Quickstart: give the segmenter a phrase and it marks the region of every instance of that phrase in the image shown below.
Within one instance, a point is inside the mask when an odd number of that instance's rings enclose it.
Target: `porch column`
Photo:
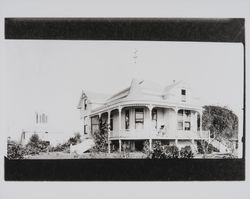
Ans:
[[[149,132],[148,132],[150,136],[151,136],[153,132],[152,133],[153,129],[152,115],[152,109],[155,108],[151,105],[148,106],[149,112]]]
[[[118,118],[119,122],[119,127],[118,134],[120,138],[121,124],[121,113],[122,107],[119,106],[118,110],[119,114]]]
[[[108,123],[107,121],[108,125],[108,153],[110,153],[110,111],[108,111]]]
[[[152,150],[152,139],[149,139],[149,146],[151,152]]]
[[[202,110],[200,113],[200,130],[202,133]]]
[[[175,137],[178,137],[178,108],[176,108],[178,107],[174,108],[175,113],[174,116],[175,117],[174,120],[175,124],[174,129],[175,132],[174,133]]]
[[[121,154],[121,140],[119,138],[119,151]]]

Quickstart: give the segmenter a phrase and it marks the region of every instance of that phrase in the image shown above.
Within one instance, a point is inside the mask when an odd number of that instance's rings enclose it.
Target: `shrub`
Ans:
[[[153,145],[153,149],[152,156],[153,159],[163,159],[164,157],[164,149],[160,141],[155,141]]]
[[[143,144],[143,152],[145,153],[147,158],[152,158],[153,153],[151,149],[150,151],[149,141],[147,139]]]
[[[25,150],[25,154],[28,155],[32,155],[39,154],[41,152],[46,152],[48,149],[50,145],[51,144],[47,141],[44,141],[38,138],[40,137],[36,134],[33,134],[30,138],[30,140],[26,146]]]
[[[210,143],[209,143],[205,141],[201,141],[197,142],[197,145],[198,153],[203,154],[206,152],[206,154],[211,154],[213,152],[219,152],[219,150]]]
[[[107,123],[104,123],[100,120],[99,130],[96,131],[92,133],[92,136],[94,140],[95,144],[95,145],[92,150],[94,151],[101,152],[107,152],[108,150],[108,128],[109,128]]]
[[[179,157],[179,150],[177,146],[173,145],[169,146],[165,146],[165,157],[168,159],[175,159]]]
[[[153,147],[153,151],[149,153],[148,158],[157,159],[174,159],[179,157],[179,152],[178,148],[174,145],[168,146],[169,145],[163,146],[162,143],[159,141],[155,141]]]
[[[50,152],[63,152],[61,151],[69,152],[70,150],[70,145],[75,145],[79,143],[81,143],[81,137],[80,133],[77,133],[73,136],[75,137],[70,137],[67,142],[63,143],[64,144],[59,144],[54,147],[50,147]]]
[[[194,157],[194,155],[190,146],[186,146],[183,148],[181,148],[180,153],[180,158],[185,158],[190,159]]]
[[[79,143],[81,143],[81,137],[80,133],[76,133],[74,137],[70,137],[68,141],[67,142],[67,143],[70,147],[70,145],[75,145]]]
[[[70,146],[70,143],[69,145],[67,141],[66,143],[62,144],[58,144],[54,147],[52,147],[50,148],[50,152],[57,152],[68,151]]]
[[[17,144],[17,143],[12,141],[10,142],[12,143],[8,142],[7,147],[7,158],[12,159],[23,159],[25,154],[25,150],[24,148],[21,144]]]

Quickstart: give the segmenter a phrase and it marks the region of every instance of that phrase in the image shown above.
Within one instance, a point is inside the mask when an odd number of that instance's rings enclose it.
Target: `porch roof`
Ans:
[[[124,101],[113,104],[109,106],[107,105],[102,106],[97,108],[93,110],[92,111],[90,115],[91,116],[101,113],[102,113],[116,109],[128,107],[132,107],[141,106],[147,107],[152,106],[152,108],[156,107],[165,108],[180,109],[184,109],[198,111],[202,111],[202,108],[199,106],[190,105],[186,104],[174,103],[165,103],[167,102],[163,100],[160,102],[161,101],[155,102],[157,101],[138,100],[124,100]]]

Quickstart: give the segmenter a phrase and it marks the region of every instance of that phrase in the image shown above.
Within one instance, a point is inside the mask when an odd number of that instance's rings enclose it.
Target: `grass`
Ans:
[[[44,152],[37,155],[31,155],[25,156],[25,159],[144,159],[146,158],[146,154],[141,152],[134,152],[126,153],[122,152],[122,153],[115,152],[108,154],[109,153],[100,152],[84,153],[80,155],[79,154],[64,152]],[[228,154],[212,153],[214,154],[206,154],[205,160],[206,159],[223,159],[223,157],[228,157]],[[195,154],[194,159],[204,159],[203,154]]]
[[[114,152],[109,154],[107,153],[102,152],[94,153],[95,152],[89,153],[84,153],[80,155],[74,153],[60,152],[46,152],[36,155],[30,155],[25,157],[25,159],[119,159],[123,158],[134,159],[145,159],[146,157],[146,155],[144,153],[140,152],[123,153]]]

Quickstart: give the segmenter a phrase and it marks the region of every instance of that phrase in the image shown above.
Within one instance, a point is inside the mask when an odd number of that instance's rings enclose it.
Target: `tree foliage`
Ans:
[[[213,137],[217,137],[218,139],[222,138],[226,138],[229,139],[235,137],[237,137],[238,131],[238,117],[233,112],[233,111],[225,107],[215,106],[204,106],[203,116],[202,119],[203,129],[208,130],[210,130],[210,132]]]
[[[99,122],[99,130],[97,130],[94,132],[92,134],[93,140],[94,138],[95,145],[93,149],[93,151],[100,152],[107,152],[108,150],[108,133],[109,127],[107,123],[102,121],[101,119]]]
[[[180,154],[180,158],[183,158],[190,159],[194,157],[194,155],[190,146],[186,146],[182,148],[181,147]]]
[[[69,152],[70,146],[71,145],[75,145],[81,143],[81,134],[79,133],[75,133],[75,135],[74,136],[69,138],[66,143],[56,145],[55,147],[50,147],[50,151],[53,152],[60,152],[64,151]]]
[[[30,139],[25,148],[26,152],[26,155],[32,155],[39,154],[41,152],[45,152],[47,151],[50,144],[48,141],[41,140],[38,135],[39,134],[33,134],[30,138]]]
[[[7,146],[7,158],[12,159],[24,159],[24,155],[26,154],[25,148],[20,144],[17,143],[13,141],[8,141]]]
[[[178,148],[174,145],[162,145],[161,141],[155,141],[153,145],[153,147],[152,151],[150,151],[148,146],[148,142],[145,142],[144,147],[144,151],[146,152],[147,158],[154,159],[175,159],[179,157],[179,152]]]

